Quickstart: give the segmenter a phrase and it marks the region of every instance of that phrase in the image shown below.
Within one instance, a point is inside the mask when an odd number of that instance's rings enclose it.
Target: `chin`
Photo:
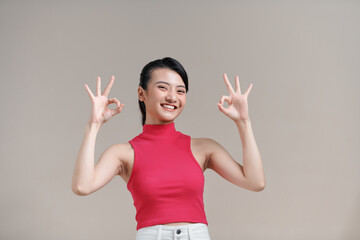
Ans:
[[[171,122],[175,120],[179,115],[175,115],[177,116],[159,116],[159,117],[158,119],[163,122]]]
[[[163,122],[172,122],[177,118],[175,117],[171,118],[160,118],[159,120]]]
[[[159,109],[159,110],[160,111],[153,115],[154,117],[153,116],[154,121],[156,119],[160,122],[172,122],[181,114],[182,110],[183,109],[178,109],[177,112],[162,112],[164,111],[163,109]],[[148,113],[147,114],[148,116]]]
[[[178,109],[174,112],[159,112],[158,117],[160,118],[158,119],[169,121],[173,120],[178,117],[181,114],[182,110],[183,109]]]

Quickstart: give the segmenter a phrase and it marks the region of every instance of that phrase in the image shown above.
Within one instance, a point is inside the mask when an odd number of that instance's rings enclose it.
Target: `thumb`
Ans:
[[[224,113],[226,115],[228,115],[228,110],[224,107],[223,107],[221,103],[216,104],[218,105],[220,111]]]
[[[114,109],[111,109],[112,114],[113,116],[121,112],[125,104],[121,104],[118,108]]]

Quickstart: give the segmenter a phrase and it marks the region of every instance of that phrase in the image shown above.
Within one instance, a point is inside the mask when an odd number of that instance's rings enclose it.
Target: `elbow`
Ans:
[[[89,194],[89,193],[79,186],[74,186],[73,184],[72,188],[72,192],[77,195],[80,196],[85,196]]]
[[[262,191],[265,187],[265,183],[259,184],[248,184],[250,183],[243,185],[239,185],[237,186],[242,187],[246,189],[254,192],[258,192]]]
[[[255,181],[246,181],[245,185],[244,189],[245,188],[251,191],[255,192],[259,192],[263,190],[264,190],[266,183],[265,185],[265,181],[262,181],[259,180]]]
[[[251,184],[249,184],[247,188],[249,190],[255,192],[262,192],[260,191],[264,190],[265,186],[265,182],[261,182],[263,183]]]
[[[265,182],[263,183],[258,185],[254,190],[255,192],[259,192],[264,190],[265,186]]]

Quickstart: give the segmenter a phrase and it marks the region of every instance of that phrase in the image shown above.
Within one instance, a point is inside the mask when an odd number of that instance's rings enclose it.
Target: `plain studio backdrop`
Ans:
[[[360,1],[333,1],[67,1],[0,1],[1,130],[0,205],[0,239],[9,240],[56,240],[135,239],[136,228],[135,209],[131,195],[121,177],[117,176],[103,188],[88,196],[76,196],[71,189],[71,182],[76,159],[91,111],[91,102],[83,84],[87,84],[95,94],[97,76],[102,77],[102,92],[113,74],[115,81],[109,96],[118,98],[125,106],[122,112],[114,117],[101,128],[96,140],[95,163],[106,148],[114,144],[127,142],[142,131],[140,113],[137,100],[137,88],[142,67],[150,61],[169,56],[179,60],[189,75],[189,90],[185,109],[175,122],[176,129],[193,137],[206,137],[214,139],[223,145],[236,161],[243,163],[240,137],[234,122],[218,110],[217,103],[222,95],[229,95],[221,74],[226,73],[233,86],[238,74],[242,92],[254,83],[248,99],[250,119],[265,170],[266,186],[262,192],[253,192],[236,186],[209,169],[205,171],[204,204],[212,239],[267,240],[298,240],[302,239],[351,240],[360,239],[360,164],[359,160],[360,20]]]

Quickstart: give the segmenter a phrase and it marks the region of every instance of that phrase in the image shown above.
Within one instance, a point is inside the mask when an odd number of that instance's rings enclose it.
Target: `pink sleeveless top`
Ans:
[[[169,124],[159,125],[153,125],[147,124],[143,125],[143,132],[129,141],[133,148],[135,153],[134,166],[127,184],[127,188],[132,195],[136,212],[137,230],[144,227],[174,222],[186,222],[203,223],[208,225],[204,209],[203,197],[204,187],[204,175],[201,167],[191,152],[191,137],[175,130],[174,122]]]

